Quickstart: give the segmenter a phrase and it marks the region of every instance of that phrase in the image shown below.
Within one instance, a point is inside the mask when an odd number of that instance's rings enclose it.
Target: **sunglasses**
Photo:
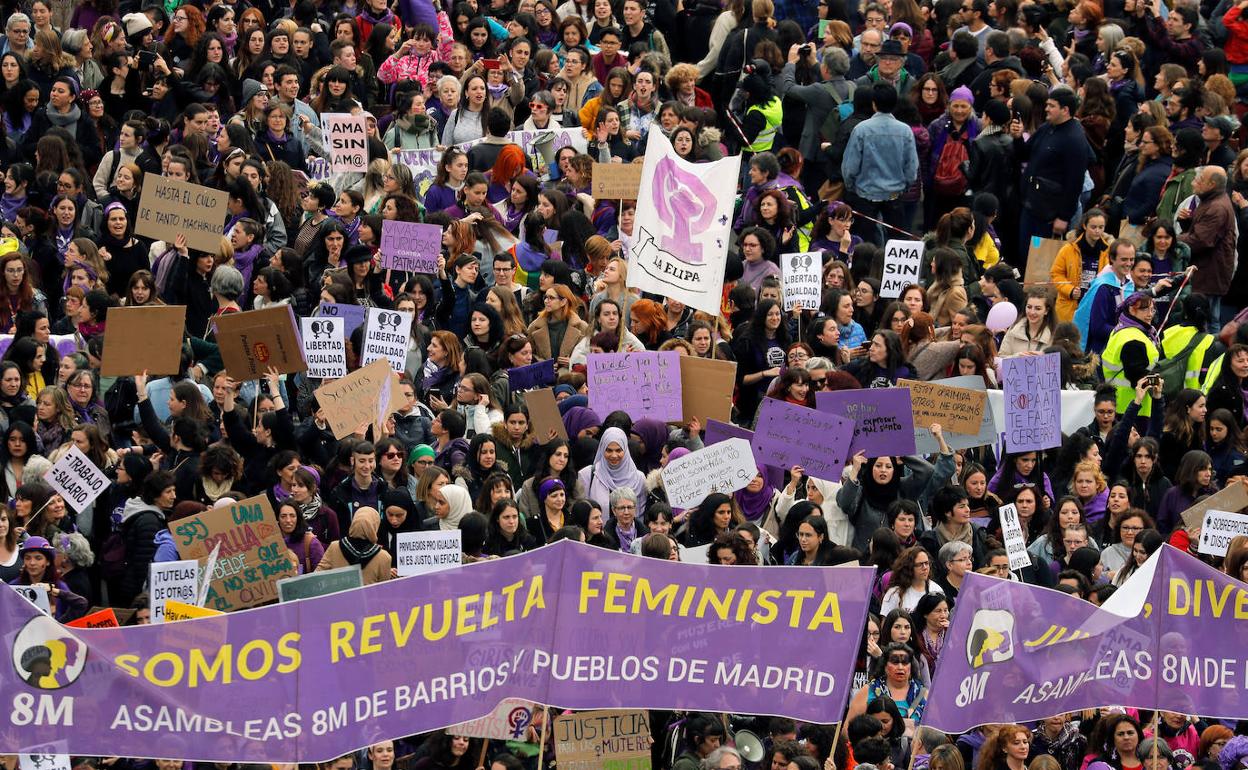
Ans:
[[[888,664],[901,665],[907,665],[911,663],[911,660],[909,656],[901,655],[893,655],[888,658]]]

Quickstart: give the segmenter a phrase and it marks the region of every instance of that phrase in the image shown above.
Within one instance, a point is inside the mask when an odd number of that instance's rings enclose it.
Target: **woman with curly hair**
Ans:
[[[1032,732],[1026,727],[1016,724],[999,725],[983,745],[979,752],[975,770],[1026,770],[1028,757],[1031,750]]]
[[[191,4],[183,4],[174,12],[162,43],[164,54],[171,67],[187,70],[187,65],[207,28],[207,21],[199,8]]]
[[[749,544],[740,532],[734,530],[717,536],[708,550],[708,563],[715,565],[736,565],[755,566],[757,562],[755,555]],[[809,518],[819,518],[817,515]]]
[[[888,587],[881,602],[881,612],[886,614],[899,606],[905,609],[912,611],[923,596],[930,593],[943,593],[939,584],[931,578],[933,558],[922,546],[914,546],[903,551],[893,565]]]

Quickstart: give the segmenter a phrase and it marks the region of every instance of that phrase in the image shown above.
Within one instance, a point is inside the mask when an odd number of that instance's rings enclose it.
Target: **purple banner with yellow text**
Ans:
[[[424,732],[483,716],[510,696],[572,709],[633,708],[728,711],[786,716],[824,724],[842,718],[875,571],[865,568],[756,567],[693,565],[646,559],[565,541],[529,553],[322,597],[196,620],[132,628],[80,630],[60,626],[13,591],[0,591],[0,635],[12,665],[0,666],[0,699],[11,723],[0,731],[0,755],[55,742],[71,755],[159,757],[221,762],[299,762],[328,760],[380,740]]]
[[[971,573],[959,592],[957,608],[933,678],[924,724],[949,732],[963,732],[985,723],[1028,722],[1079,709],[1118,705],[1230,719],[1248,718],[1248,587],[1167,544],[1155,554],[1100,608],[1069,594]]]

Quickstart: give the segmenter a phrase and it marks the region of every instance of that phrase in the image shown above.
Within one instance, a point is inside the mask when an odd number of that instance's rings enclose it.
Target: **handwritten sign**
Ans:
[[[885,247],[885,256],[880,294],[882,298],[892,299],[900,297],[902,290],[908,285],[918,283],[925,246],[922,241],[898,240],[889,240]]]
[[[720,443],[697,450],[668,463],[661,473],[669,504],[676,508],[693,508],[709,495],[716,492],[729,494],[747,486],[759,472],[749,442],[741,438],[733,438]]]
[[[168,623],[201,618],[217,616],[225,614],[217,610],[201,607],[174,599],[167,599],[164,608],[164,622]]]
[[[1006,451],[1011,452],[1037,451],[1061,445],[1061,400],[1060,353],[1051,353],[1038,356],[1016,356],[1002,360],[1000,369],[1002,374],[1005,424],[1004,429]]]
[[[296,328],[293,310],[289,305],[278,305],[255,310],[216,316],[217,342],[225,369],[234,380],[242,382],[259,379],[272,368],[281,374],[304,372],[307,367],[302,354],[302,348]]]
[[[943,437],[950,448],[955,450],[972,448],[996,443],[999,439],[997,428],[997,421],[992,408],[985,408],[982,420],[977,432],[973,434],[965,434],[946,430]],[[932,454],[940,451],[939,444],[926,426],[915,424],[916,454]],[[982,377],[975,375],[946,378],[933,381],[937,384],[970,389],[985,392],[986,385]]]
[[[538,361],[526,366],[510,368],[507,372],[510,390],[514,392],[525,391],[548,386],[552,386],[556,383],[555,362],[554,358],[543,361]]]
[[[636,200],[640,188],[643,165],[639,163],[595,163],[592,168],[592,187],[593,197],[598,200]]]
[[[321,302],[314,312],[314,316],[321,317],[342,318],[344,322],[344,339],[348,338],[358,328],[364,325],[367,309],[360,305],[331,303]]]
[[[330,379],[343,377],[347,374],[345,353],[344,320],[336,317],[308,318],[300,318],[303,355],[308,366],[307,373],[308,378]]]
[[[442,229],[439,225],[390,220],[385,220],[382,225],[382,235],[380,245],[381,268],[420,273],[435,273],[442,244]]]
[[[331,169],[333,173],[365,173],[368,165],[368,130],[365,116],[342,113],[327,113],[322,115],[322,121],[325,128],[325,136],[330,154]]]
[[[462,531],[454,530],[423,532],[405,532],[396,534],[396,568],[400,577],[405,577],[435,572],[462,564]]]
[[[194,605],[197,598],[199,581],[199,564],[197,560],[180,560],[167,562],[154,562],[150,565],[149,584],[151,623],[160,623],[165,621],[165,603],[171,599]]]
[[[1218,510],[1208,510],[1205,515],[1201,528],[1198,550],[1201,553],[1214,556],[1225,557],[1230,543],[1235,537],[1248,534],[1248,515]]]
[[[475,720],[458,724],[447,728],[449,734],[470,737],[514,741],[524,741],[527,729],[532,722],[532,713],[537,706],[528,701],[509,697],[500,702],[490,714]]]
[[[850,456],[860,451],[868,457],[912,455],[916,452],[913,415],[910,398],[910,391],[906,388],[881,388],[823,392],[816,393],[816,409],[853,420],[855,424],[854,436],[849,452]]]
[[[709,446],[724,442],[732,438],[740,438],[750,442],[752,448],[754,432],[736,425],[730,422],[713,419],[707,419],[703,433],[704,445]],[[763,466],[772,485],[778,488],[783,488],[785,472],[783,468],[766,465],[759,460],[759,464]]]
[[[129,376],[147,373],[153,376],[175,374],[179,371],[186,314],[186,306],[151,305],[151,306],[116,307],[109,309],[101,370],[102,376]]]
[[[558,716],[554,723],[555,749],[559,770],[649,770],[651,764],[649,724],[646,712],[638,710],[597,710]]]
[[[388,360],[395,373],[401,374],[405,371],[413,314],[408,312],[375,308],[368,308],[360,362],[365,366],[379,359]]]
[[[383,408],[387,415],[400,407],[399,389],[391,381],[394,375],[387,360],[379,359],[372,363],[336,380],[323,383],[314,393],[324,412],[325,418],[337,439],[345,438],[361,427],[376,423]],[[381,399],[389,381],[390,385],[385,407],[381,407]]]
[[[1007,504],[999,507],[999,515],[1002,528],[1002,533],[1009,560],[1009,568],[1014,571],[1030,566],[1032,562],[1017,509],[1013,504]]]
[[[587,374],[590,408],[604,416],[613,411],[622,410],[635,419],[652,418],[664,421],[678,421],[682,418],[680,354],[673,351],[663,352],[643,352],[591,354],[587,357]]]
[[[774,399],[765,398],[759,410],[752,442],[755,457],[760,463],[785,468],[801,465],[808,474],[817,478],[833,480],[839,479],[846,462],[854,431],[854,423],[849,419]]]
[[[206,577],[211,582],[203,605],[224,612],[242,609],[277,600],[276,581],[296,574],[296,567],[290,558],[267,496],[261,495],[175,521],[170,527],[178,553],[183,559],[207,562],[216,545],[220,545],[219,557]]]
[[[913,421],[916,427],[928,428],[934,423],[940,424],[942,430],[973,434],[978,432],[983,420],[987,397],[983,391],[899,378],[897,386],[910,388]]]
[[[96,466],[76,446],[71,445],[66,453],[49,469],[44,478],[61,497],[77,512],[81,512],[93,503],[110,484],[109,478]]]
[[[807,310],[819,310],[822,290],[822,255],[818,252],[784,254],[780,256],[783,292],[783,306],[785,311],[790,311],[796,308]]]
[[[226,191],[172,179],[155,174],[145,175],[135,226],[135,234],[173,244],[179,234],[185,236],[189,248],[214,254],[220,249],[227,212],[228,195]]]

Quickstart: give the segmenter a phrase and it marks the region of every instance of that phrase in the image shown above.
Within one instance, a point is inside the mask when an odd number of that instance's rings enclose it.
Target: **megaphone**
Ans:
[[[556,151],[554,145],[556,133],[552,131],[549,131],[539,134],[530,141],[530,150],[538,153],[547,167],[554,163]]]
[[[734,735],[734,744],[739,754],[748,762],[757,763],[763,759],[765,751],[763,741],[751,731],[742,729],[737,731]]]

